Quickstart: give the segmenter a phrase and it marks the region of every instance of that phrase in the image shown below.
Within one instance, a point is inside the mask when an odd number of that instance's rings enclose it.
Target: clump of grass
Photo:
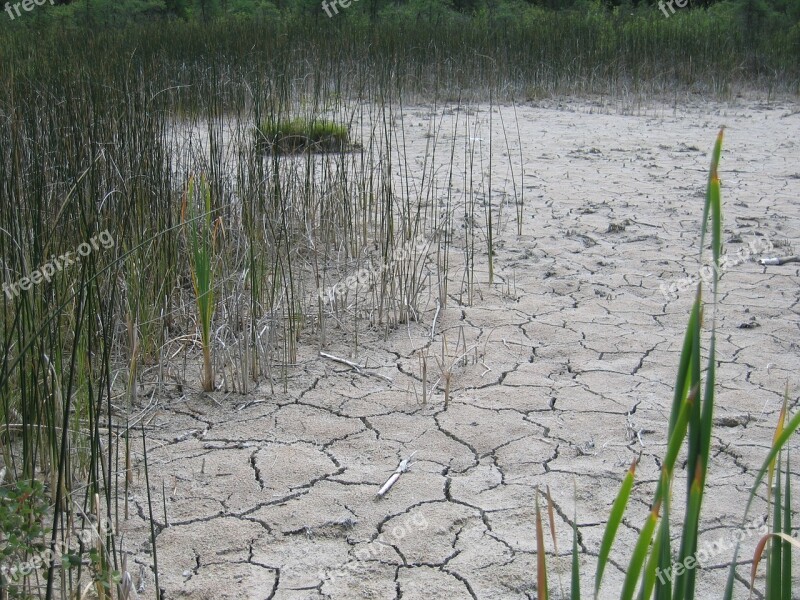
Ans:
[[[765,588],[765,597],[779,599],[790,597],[792,585],[792,546],[800,548],[800,543],[792,534],[792,504],[791,489],[790,448],[779,449],[778,455],[765,462],[768,477],[767,486],[768,512],[773,510],[772,529],[760,539],[754,552],[750,575],[750,592],[753,592],[759,563],[766,552],[767,561]],[[783,405],[774,434],[773,447],[778,442],[788,422],[788,382]],[[784,461],[786,470],[782,471]],[[772,479],[777,473],[777,480]],[[782,476],[784,482],[782,487],[781,480]]]
[[[339,152],[346,151],[355,147],[350,138],[348,127],[344,125],[331,120],[324,120],[295,118],[290,120],[272,119],[264,121],[257,129],[256,133],[257,145],[260,150],[272,153],[295,153],[308,151],[315,152]]]
[[[183,222],[187,229],[192,281],[196,296],[201,333],[201,339],[203,351],[203,371],[202,384],[204,391],[214,391],[215,385],[211,354],[211,323],[214,311],[214,300],[213,289],[214,269],[213,265],[216,236],[216,224],[212,222],[211,189],[203,176],[198,185],[193,177],[189,180],[187,193],[184,197],[182,211]],[[198,201],[202,211],[201,215],[195,216]],[[186,219],[187,205],[189,218],[188,223]]]

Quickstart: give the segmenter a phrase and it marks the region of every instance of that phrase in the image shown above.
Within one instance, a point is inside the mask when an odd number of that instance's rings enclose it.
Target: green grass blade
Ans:
[[[712,189],[714,182],[719,182],[718,173],[718,167],[720,160],[723,137],[724,137],[724,126],[719,131],[712,153],[712,157],[709,174],[706,197],[703,214],[701,235],[700,250],[701,256],[704,248],[708,217],[713,204],[712,193]],[[721,215],[718,211],[717,217],[721,222]]]
[[[675,390],[668,430],[668,436],[670,436],[675,426],[682,403],[690,387],[688,375],[693,345],[694,333],[700,318],[700,305],[696,301],[691,312],[684,339],[675,386]]]
[[[575,488],[574,495],[575,499],[573,515],[573,533],[572,554],[571,577],[571,583],[570,600],[580,600],[581,596],[580,591],[580,574],[579,565],[578,542],[577,515],[577,495],[576,484],[574,484]]]
[[[649,600],[656,585],[657,575],[662,571],[659,571],[662,557],[661,555],[663,548],[663,538],[665,527],[668,527],[668,518],[663,518],[660,524],[650,555],[644,570],[640,592],[638,598],[640,600]],[[667,517],[667,512],[665,509],[663,517]],[[669,497],[668,493],[665,498]]]
[[[212,266],[215,234],[212,225],[212,214],[211,189],[205,178],[201,176],[199,183],[191,176],[184,199],[182,210],[182,220],[187,223],[185,218],[187,209],[190,217],[189,222],[195,223],[188,230],[187,243],[189,251],[190,272],[196,299],[203,351],[203,390],[208,391],[215,389],[214,376],[211,361],[211,326],[214,310],[213,279],[214,274]],[[202,213],[199,219],[195,218],[198,198],[200,202]]]
[[[781,585],[782,595],[781,600],[791,600],[792,568],[792,545],[788,542],[782,539],[782,559],[781,574],[782,578]],[[790,450],[787,448],[786,455],[785,486],[784,493],[783,527],[782,532],[789,535],[792,535],[792,514],[791,491],[790,481],[791,477],[790,462]]]
[[[776,536],[771,539],[771,550],[767,558],[767,566],[766,595],[767,600],[780,600],[781,595],[782,540]],[[781,533],[782,521],[782,495],[781,491],[782,473],[780,466],[780,458],[781,454],[779,454],[778,466],[776,480],[773,494],[773,503],[774,507],[773,522],[772,526],[773,532]]]
[[[639,459],[635,459],[632,463],[624,479],[619,492],[613,504],[601,543],[596,572],[595,581],[594,598],[597,599],[603,575],[618,528],[622,520],[630,495],[634,481],[636,467]]]
[[[667,493],[664,498],[664,508],[657,543],[659,544],[658,559],[658,570],[656,574],[655,600],[670,600],[672,593],[672,578],[665,575],[671,575],[672,561],[670,531],[670,507],[671,497]]]
[[[763,464],[756,476],[747,501],[742,521],[742,527],[745,524],[758,488],[761,484],[770,465],[789,439],[800,426],[800,412],[794,416],[783,430],[778,438],[774,443]],[[738,543],[735,548],[734,554],[729,571],[728,578],[723,598],[723,600],[731,600],[733,597],[733,589],[736,573],[736,564],[740,547]]]
[[[713,275],[713,295],[716,299],[718,283],[718,269],[722,246],[721,241],[721,225],[722,221],[721,208],[721,201],[720,180],[716,176],[712,181],[710,187],[710,195],[712,214],[712,253],[714,268],[712,269]]]
[[[538,490],[536,496],[536,533],[537,555],[537,600],[548,600],[549,596],[547,578],[546,556],[544,545],[544,537],[539,503]]]
[[[632,600],[642,567],[649,551],[652,538],[659,516],[660,504],[656,503],[647,519],[644,526],[641,531],[627,570],[622,591],[620,596],[621,600]]]
[[[696,402],[699,387],[695,385],[687,396],[683,404],[679,413],[675,428],[670,439],[664,461],[662,467],[662,486],[671,480],[677,458],[688,428],[689,417]],[[659,500],[657,491],[656,501]],[[667,482],[663,481],[666,477]],[[660,493],[664,493],[663,489]]]
[[[696,384],[682,404],[676,423],[675,428],[669,441],[667,452],[663,462],[661,477],[655,495],[653,506],[657,509],[662,505],[669,507],[668,497],[671,493],[672,482],[675,462],[687,432],[689,417],[695,405],[699,388]],[[627,583],[624,589],[633,594],[635,583],[638,578],[648,551],[656,522],[650,528],[649,524],[654,514],[657,522],[658,510],[654,510],[648,518],[637,543],[637,548],[645,547],[645,554],[639,557],[634,551],[626,575],[626,583],[630,579],[633,583]],[[642,536],[649,527],[650,534],[647,539],[643,540]],[[647,577],[643,575],[643,585],[647,586]],[[660,559],[655,559],[652,564],[660,563]],[[655,569],[652,574],[655,576]]]
[[[718,171],[725,128],[721,128],[719,132],[713,149],[703,213],[699,254],[702,259],[709,216],[711,216],[713,270],[713,306],[711,343],[709,348],[707,379],[702,403],[695,403],[690,414],[688,426],[687,487],[686,507],[678,561],[682,566],[694,565],[700,522],[700,514],[708,465],[713,417],[716,360],[715,356],[716,300],[718,281],[718,269],[721,247],[722,217],[720,183]],[[688,365],[682,360],[680,366],[690,371],[690,385],[693,390],[699,390],[701,379],[701,356],[700,333],[702,321],[702,285],[698,285],[697,295],[693,312],[697,311],[697,320],[690,319],[683,351],[691,346],[691,350],[687,355]],[[675,580],[672,596],[673,600],[693,599],[696,577],[696,568],[685,568]],[[672,406],[674,415],[676,406]]]
[[[694,588],[696,569],[696,556],[700,509],[702,500],[703,483],[702,478],[702,470],[699,465],[695,470],[696,477],[691,486],[686,510],[681,547],[678,557],[677,563],[682,564],[685,568],[676,579],[673,594],[673,600],[690,600],[694,598]],[[703,457],[698,457],[699,462]]]
[[[784,400],[773,437],[773,446],[776,442],[782,433],[785,424],[788,407],[788,382]],[[775,469],[775,461],[773,460],[769,466],[767,474],[767,489],[772,491],[773,485],[773,481]],[[768,514],[771,509],[772,493],[767,493],[768,503]]]
[[[700,402],[693,402],[688,424],[687,482],[687,496],[686,501],[688,505],[691,492],[700,453],[701,429],[702,411]],[[702,319],[702,286],[698,285],[697,294],[695,302],[699,312],[700,317],[691,331],[692,337],[692,348],[690,366],[692,389],[700,385],[701,363],[701,350],[700,339]],[[688,522],[684,521],[683,539],[685,542]],[[682,556],[687,550],[682,542],[680,552]],[[675,586],[676,590],[680,589],[681,583]]]
[[[702,410],[699,417],[700,422],[695,428],[696,442],[692,445],[690,454],[695,460],[695,468],[690,471],[694,478],[690,481],[688,502],[685,517],[681,548],[679,559],[682,562],[695,556],[697,551],[698,533],[700,526],[700,513],[703,499],[711,445],[715,393],[716,345],[715,322],[712,326],[712,331],[708,357],[707,374]],[[673,598],[677,600],[694,598],[697,570],[693,568],[686,570],[676,584]]]

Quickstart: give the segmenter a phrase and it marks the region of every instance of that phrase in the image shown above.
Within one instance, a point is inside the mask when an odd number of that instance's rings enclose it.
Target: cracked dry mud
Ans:
[[[796,105],[742,100],[735,106],[707,103],[672,108],[651,106],[631,115],[579,101],[516,109],[525,164],[523,236],[516,236],[513,205],[503,206],[495,252],[495,284],[489,287],[485,246],[477,261],[473,305],[463,305],[458,232],[453,243],[449,296],[431,341],[435,297],[424,303],[421,318],[390,333],[362,331],[355,353],[352,338],[331,333],[327,352],[367,365],[366,371],[392,378],[392,384],[317,356],[316,336],[304,334],[297,365],[290,370],[286,390],[263,383],[247,397],[174,390],[160,399],[147,431],[160,580],[165,598],[302,600],[326,598],[511,599],[535,597],[534,491],[549,486],[556,508],[557,555],[548,555],[552,598],[568,588],[572,514],[577,511],[584,594],[591,589],[599,543],[612,500],[633,457],[643,453],[634,492],[600,597],[617,597],[629,554],[648,509],[663,452],[674,378],[691,299],[689,290],[668,303],[658,285],[697,271],[699,228],[710,148],[719,125],[727,125],[722,164],[725,250],[732,255],[753,239],[771,240],[775,255],[796,253],[800,180],[800,114]],[[799,265],[766,268],[748,260],[724,272],[718,308],[718,394],[712,459],[700,542],[725,539],[737,528],[753,477],[768,449],[786,382],[797,397]],[[153,592],[144,474],[140,457],[134,468],[131,518],[124,526],[126,546],[144,568],[142,586]],[[419,350],[429,348],[429,386],[437,379],[442,336],[446,336],[453,369],[449,401],[440,387],[422,404]],[[414,167],[424,160],[429,107],[406,108],[408,159]],[[720,597],[732,551],[713,554],[698,576],[698,598]],[[512,188],[507,161],[495,161],[496,211]],[[381,501],[374,495],[400,462],[415,451],[411,467]],[[734,597],[745,598],[749,563],[741,567]],[[459,361],[454,348],[462,330],[469,352]],[[745,537],[742,558],[747,563],[757,539]],[[765,516],[763,489],[752,515]],[[514,122],[513,109],[502,107],[505,123]],[[685,494],[681,471],[674,497]],[[162,483],[166,488],[167,527],[164,521]],[[463,194],[464,182],[455,180],[456,194]]]

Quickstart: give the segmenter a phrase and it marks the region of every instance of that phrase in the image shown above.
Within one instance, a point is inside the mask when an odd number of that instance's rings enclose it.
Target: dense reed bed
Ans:
[[[297,70],[309,57],[280,43],[252,65],[195,28],[180,43],[193,61],[164,56],[180,30],[167,27],[129,56],[127,33],[92,35],[73,55],[69,34],[57,34],[26,58],[6,45],[13,67],[4,73],[0,103],[0,182],[2,230],[0,242],[4,287],[0,333],[4,357],[0,371],[0,444],[4,489],[35,500],[41,510],[8,517],[5,526],[22,520],[31,535],[25,544],[4,546],[4,566],[24,565],[35,558],[43,569],[3,572],[3,592],[12,597],[69,597],[89,585],[98,596],[124,597],[128,578],[123,550],[115,531],[131,509],[126,491],[144,448],[139,443],[160,397],[200,392],[246,393],[256,385],[285,386],[301,342],[322,351],[333,337],[357,351],[360,331],[368,327],[387,332],[445,304],[455,205],[447,188],[455,173],[434,171],[434,164],[408,165],[398,124],[402,122],[404,91],[388,66],[374,73],[362,67],[357,79],[343,66],[323,75],[330,62],[299,78]],[[323,153],[300,147],[294,154],[260,149],[255,129],[263,123],[311,121],[330,118],[351,133],[354,146]],[[468,255],[493,236],[484,230],[493,209],[485,174],[470,172],[469,237],[459,234],[460,249]],[[491,147],[467,142],[457,151],[484,165],[491,158]],[[467,136],[481,119],[456,112],[450,126]],[[429,136],[436,141],[443,126],[434,106]],[[107,522],[85,543],[73,533],[93,526]],[[468,297],[477,282],[473,274],[458,276]],[[44,487],[25,487],[38,480]]]
[[[765,30],[755,35],[755,25],[743,24],[738,15],[730,11],[678,13],[666,20],[661,13],[551,12],[531,9],[523,13],[471,18],[448,15],[413,20],[383,20],[373,23],[357,18],[327,19],[324,15],[280,18],[267,21],[216,21],[209,23],[160,22],[86,31],[82,28],[53,26],[44,36],[4,21],[0,26],[4,67],[18,77],[57,78],[66,64],[73,73],[85,71],[103,79],[141,74],[179,85],[193,85],[183,96],[188,109],[216,85],[211,78],[222,77],[222,101],[227,108],[242,102],[246,92],[237,84],[257,76],[277,82],[282,75],[288,78],[293,99],[299,91],[344,97],[366,96],[378,88],[443,97],[488,97],[489,88],[495,89],[499,100],[565,93],[643,94],[695,91],[726,96],[749,86],[797,93],[800,82],[800,38],[796,28]]]

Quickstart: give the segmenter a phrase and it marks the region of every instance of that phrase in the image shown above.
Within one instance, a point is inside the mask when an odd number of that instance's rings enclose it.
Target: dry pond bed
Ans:
[[[522,236],[506,222],[495,240],[494,284],[489,285],[486,251],[477,257],[475,293],[469,306],[453,280],[445,309],[438,316],[432,299],[419,318],[384,337],[382,331],[361,335],[356,350],[344,334],[329,340],[325,352],[365,367],[359,370],[320,355],[313,339],[305,339],[284,389],[264,383],[247,396],[173,389],[150,404],[147,433],[160,580],[166,598],[304,600],[330,598],[510,600],[535,597],[534,492],[548,485],[557,509],[557,554],[550,544],[551,598],[568,589],[572,514],[577,511],[585,595],[591,588],[597,551],[610,506],[630,460],[642,452],[635,491],[600,597],[616,598],[635,537],[648,510],[662,456],[678,358],[693,292],[688,288],[667,298],[661,286],[697,273],[699,228],[710,148],[719,125],[728,126],[722,164],[725,248],[734,260],[722,277],[718,311],[718,401],[701,543],[727,540],[737,529],[753,476],[768,449],[786,383],[796,399],[800,358],[799,264],[761,267],[757,251],[776,256],[796,254],[800,224],[800,111],[795,103],[739,100],[731,105],[696,101],[674,107],[655,104],[632,111],[579,100],[498,109],[508,122],[519,122],[525,168]],[[134,468],[131,519],[124,525],[125,543],[142,569],[128,567],[145,593],[153,591],[146,488],[140,460]],[[403,122],[411,166],[424,160],[430,106],[407,107]],[[721,544],[698,575],[698,598],[719,597],[732,551]],[[445,370],[449,375],[449,399],[441,382],[422,400],[421,354],[426,352],[429,387]],[[414,453],[409,466],[382,499],[375,495],[402,461]],[[504,167],[493,174],[496,189],[511,190],[511,174]],[[742,565],[735,597],[746,598],[748,565]],[[744,538],[744,560],[751,556],[757,537]],[[511,204],[498,215],[509,222],[515,211]],[[453,249],[453,274],[463,258]],[[767,514],[760,499],[754,517]]]

